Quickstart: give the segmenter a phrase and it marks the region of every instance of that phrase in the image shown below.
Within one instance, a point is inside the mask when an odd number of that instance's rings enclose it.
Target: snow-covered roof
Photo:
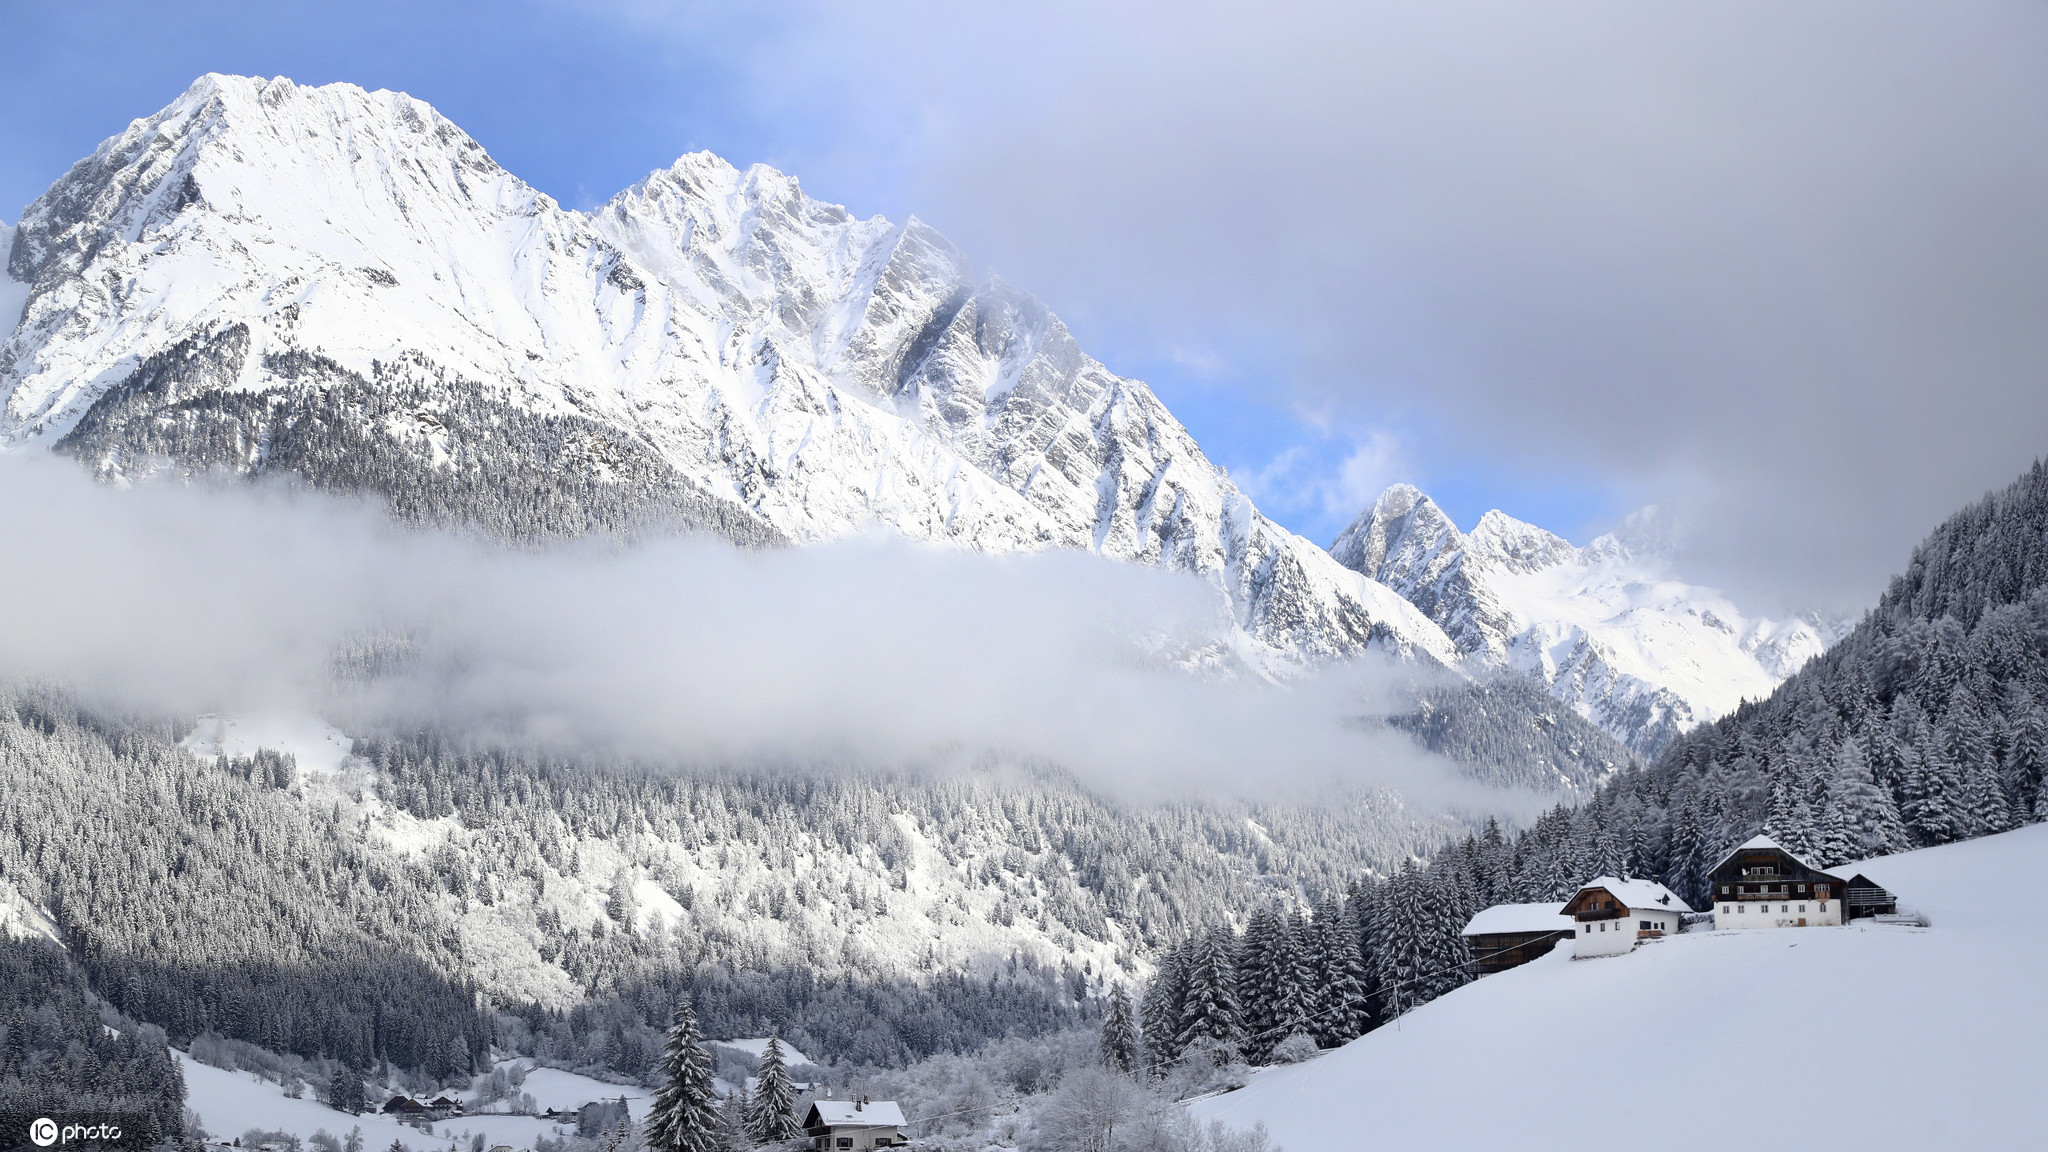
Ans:
[[[1562,915],[1563,903],[1497,904],[1476,914],[1462,931],[1464,935],[1541,932],[1571,929],[1574,922],[1571,917]]]
[[[1588,882],[1579,891],[1597,887],[1610,892],[1623,907],[1634,910],[1662,910],[1686,913],[1694,911],[1664,885],[1650,880],[1601,877]]]
[[[1719,868],[1735,855],[1747,850],[1766,849],[1780,851],[1803,866],[1818,871],[1812,865],[1766,835],[1760,834],[1730,850],[1706,871],[1711,872]]]
[[[902,1127],[908,1125],[899,1106],[895,1101],[868,1101],[863,1107],[850,1100],[817,1100],[811,1104],[820,1124],[831,1126],[852,1126],[857,1125]]]

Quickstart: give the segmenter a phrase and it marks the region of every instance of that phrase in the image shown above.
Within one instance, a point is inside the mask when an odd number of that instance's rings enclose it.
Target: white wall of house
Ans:
[[[1622,954],[1629,951],[1649,932],[1676,933],[1682,928],[1682,919],[1678,913],[1663,908],[1645,911],[1629,910],[1617,919],[1578,922],[1573,943],[1575,959]]]
[[[1838,926],[1842,924],[1843,904],[1839,899],[1820,900],[1798,897],[1786,897],[1770,901],[1738,901],[1722,899],[1713,906],[1716,930],[1799,927]]]

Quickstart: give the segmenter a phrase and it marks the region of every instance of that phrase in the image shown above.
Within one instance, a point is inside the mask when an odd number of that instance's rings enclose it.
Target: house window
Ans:
[[[1642,930],[1651,930],[1654,926],[1652,921],[1646,920],[1640,922],[1640,926]]]
[[[1803,914],[1808,910],[1805,904],[1801,904],[1799,907],[1799,912]]]
[[[1724,915],[1730,912],[1730,905],[1722,905],[1720,910]]]
[[[1781,905],[1781,914],[1785,913],[1789,913],[1790,910],[1788,905]]]
[[[1823,913],[1828,912],[1827,901],[1822,901],[1819,905],[1819,911]]]
[[[853,1141],[851,1137],[837,1137],[835,1144],[836,1147],[842,1149],[851,1149],[853,1146]]]

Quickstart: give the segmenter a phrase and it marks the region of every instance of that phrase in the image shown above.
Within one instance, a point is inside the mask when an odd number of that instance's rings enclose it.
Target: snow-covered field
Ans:
[[[1837,869],[1864,872],[1931,919],[1931,927],[1870,926],[1681,936],[1610,958],[1574,962],[1563,948],[1530,965],[1480,980],[1309,1064],[1261,1072],[1242,1090],[1193,1105],[1196,1115],[1243,1127],[1261,1121],[1286,1152],[1361,1147],[1397,1149],[1564,1148],[1978,1149],[2042,1147],[2041,1089],[2048,1076],[2048,984],[2040,975],[2048,922],[2034,901],[2048,864],[2048,825]]]
[[[574,1128],[531,1116],[472,1115],[436,1122],[429,1133],[377,1114],[352,1116],[325,1107],[309,1088],[303,1099],[287,1099],[281,1086],[245,1072],[232,1072],[199,1063],[182,1053],[175,1053],[187,1081],[187,1106],[198,1113],[212,1139],[232,1139],[252,1128],[292,1133],[306,1139],[321,1129],[340,1137],[355,1127],[361,1127],[367,1149],[386,1149],[395,1139],[420,1152],[458,1144],[467,1148],[471,1134],[484,1134],[487,1145],[508,1144],[516,1148],[531,1148],[536,1136],[556,1137]],[[650,1094],[646,1089],[606,1083],[557,1069],[540,1068],[529,1072],[520,1090],[534,1097],[538,1109],[571,1109],[596,1099],[614,1100],[625,1095],[634,1119],[644,1119]]]
[[[242,716],[204,715],[181,744],[196,756],[247,758],[262,748],[292,755],[301,770],[332,774],[341,770],[353,749],[353,740],[325,721],[306,713],[271,711]]]

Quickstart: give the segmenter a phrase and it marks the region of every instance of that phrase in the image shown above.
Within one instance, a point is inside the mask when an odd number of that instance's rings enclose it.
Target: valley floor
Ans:
[[[1528,966],[1479,980],[1308,1064],[1260,1072],[1243,1090],[1192,1105],[1198,1117],[1246,1127],[1261,1122],[1287,1152],[1361,1148],[1396,1149],[1939,1149],[2040,1147],[2039,1093],[2048,1073],[2048,983],[2040,975],[2048,928],[2039,880],[2048,870],[2048,824],[1836,869],[1864,873],[1898,894],[1902,910],[1925,913],[1931,927],[1878,926],[1690,934],[1644,945],[1630,955],[1574,962],[1567,946]]]
[[[556,1138],[576,1132],[574,1121],[562,1123],[537,1117],[487,1114],[455,1117],[434,1123],[428,1132],[379,1114],[350,1115],[325,1107],[310,1088],[301,1099],[288,1099],[281,1086],[250,1074],[211,1067],[178,1052],[177,1057],[187,1082],[187,1107],[198,1114],[210,1141],[231,1141],[252,1128],[270,1132],[281,1131],[306,1139],[320,1130],[344,1138],[351,1128],[361,1128],[365,1148],[377,1152],[398,1141],[413,1149],[468,1148],[473,1135],[484,1135],[486,1146],[505,1144],[530,1149],[537,1138]],[[651,1093],[645,1088],[607,1083],[557,1069],[540,1068],[529,1071],[520,1090],[534,1097],[536,1108],[572,1110],[592,1100],[613,1100],[625,1095],[635,1120],[644,1118]]]

